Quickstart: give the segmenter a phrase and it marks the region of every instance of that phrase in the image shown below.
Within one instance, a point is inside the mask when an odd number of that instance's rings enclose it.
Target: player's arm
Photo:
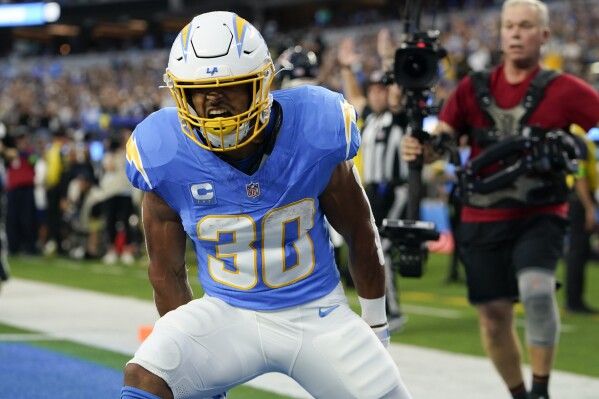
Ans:
[[[571,136],[575,141],[579,149],[578,162],[578,170],[574,177],[574,189],[579,200],[585,211],[585,229],[588,231],[592,231],[595,226],[595,213],[593,200],[591,194],[591,190],[588,182],[589,176],[587,161],[589,148],[584,138],[575,133]]]
[[[188,302],[194,297],[188,280],[185,262],[186,235],[179,216],[176,212],[172,210],[162,198],[151,192],[146,192],[143,199],[142,208],[143,224],[149,258],[148,276],[154,290],[154,300],[160,316]]]
[[[594,206],[590,191],[588,182],[586,177],[581,178],[576,178],[574,188],[579,199],[585,211],[585,230],[589,231],[593,231],[595,224],[595,217]]]
[[[326,216],[332,226],[344,237],[349,249],[349,262],[350,272],[360,298],[369,300],[384,298],[385,290],[385,276],[383,264],[384,260],[380,246],[380,242],[368,202],[352,162],[346,161],[336,167],[325,190],[319,199]],[[381,324],[386,322],[383,299],[382,312],[384,319],[374,323]],[[368,323],[372,326],[376,325]]]
[[[355,74],[351,66],[361,61],[361,57],[357,53],[355,47],[355,41],[351,38],[345,38],[340,43],[338,51],[338,61],[341,66],[340,73],[343,85],[344,94],[348,102],[353,105],[360,118],[367,104],[367,99]]]

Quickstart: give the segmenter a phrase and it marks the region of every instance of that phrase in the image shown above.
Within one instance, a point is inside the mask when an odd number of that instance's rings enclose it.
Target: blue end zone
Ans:
[[[0,397],[14,399],[70,399],[79,398],[112,399],[120,397],[120,391],[123,381],[123,375],[120,371],[30,345],[18,343],[0,343]]]

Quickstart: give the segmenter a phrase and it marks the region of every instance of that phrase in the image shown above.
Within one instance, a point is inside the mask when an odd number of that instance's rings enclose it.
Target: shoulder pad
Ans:
[[[152,191],[156,185],[153,170],[171,161],[175,156],[180,142],[184,136],[180,130],[176,108],[165,108],[153,113],[138,125],[129,139],[126,147],[127,167],[127,176],[135,187],[145,191]]]

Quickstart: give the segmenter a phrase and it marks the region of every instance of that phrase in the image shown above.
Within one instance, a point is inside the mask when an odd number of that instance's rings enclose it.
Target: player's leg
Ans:
[[[402,381],[397,367],[389,353],[367,324],[349,308],[342,290],[337,290],[321,299],[301,307],[301,327],[303,331],[303,342],[290,368],[290,376],[300,383],[314,398],[410,399],[411,397]],[[334,309],[327,314],[327,309]],[[325,314],[321,313],[324,308]]]
[[[532,397],[548,399],[548,383],[559,335],[560,325],[559,311],[557,303],[555,289],[556,285],[555,274],[558,260],[561,258],[566,225],[564,220],[555,216],[539,216],[527,222],[520,238],[514,248],[514,260],[518,275],[520,298],[525,308],[526,338],[533,375],[533,386],[531,392]]]
[[[514,398],[526,398],[526,391],[521,366],[521,349],[514,325],[513,300],[517,299],[517,284],[514,270],[511,264],[511,243],[507,241],[494,242],[487,237],[501,237],[505,231],[509,231],[509,226],[503,223],[483,225],[479,224],[463,223],[460,230],[463,240],[461,251],[466,274],[469,301],[476,307],[479,317],[479,325],[482,345],[503,380]]]
[[[205,296],[163,316],[156,324],[152,333],[140,347],[125,369],[125,389],[135,388],[166,399],[183,397],[188,398],[203,398],[218,397],[231,388],[267,371],[265,360],[261,349],[260,336],[253,312],[232,307],[220,300]]]
[[[498,372],[508,387],[514,398],[526,398],[526,391],[523,382],[523,375],[521,369],[521,348],[514,324],[513,305],[511,301],[505,300],[499,300],[476,305],[479,316],[479,324],[482,344],[486,352],[489,356]]]
[[[590,255],[590,238],[591,232],[586,230],[585,221],[585,210],[579,199],[574,199],[569,202],[570,206],[568,216],[570,221],[568,250],[565,256],[566,274],[565,285],[566,309],[570,311],[584,311],[586,306],[583,300],[584,278],[584,270]]]

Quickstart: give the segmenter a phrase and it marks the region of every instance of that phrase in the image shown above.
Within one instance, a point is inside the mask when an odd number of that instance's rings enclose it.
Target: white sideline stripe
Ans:
[[[64,338],[54,337],[46,334],[24,333],[22,334],[0,334],[0,343],[5,342],[14,342],[35,341],[48,341],[61,340]]]
[[[16,327],[47,334],[51,336],[121,353],[131,355],[139,345],[137,335],[139,326],[152,325],[158,317],[153,302],[13,278],[3,285],[0,295],[0,322]],[[389,349],[399,368],[403,379],[415,399],[497,399],[506,398],[510,395],[487,358],[463,355],[408,345],[392,344]],[[554,370],[550,381],[553,399],[598,399],[599,379]],[[283,375],[271,373],[252,380],[248,385],[294,398],[312,398],[296,382]],[[524,366],[524,375],[530,385],[530,369]],[[444,323],[441,319],[437,328],[444,328]]]

